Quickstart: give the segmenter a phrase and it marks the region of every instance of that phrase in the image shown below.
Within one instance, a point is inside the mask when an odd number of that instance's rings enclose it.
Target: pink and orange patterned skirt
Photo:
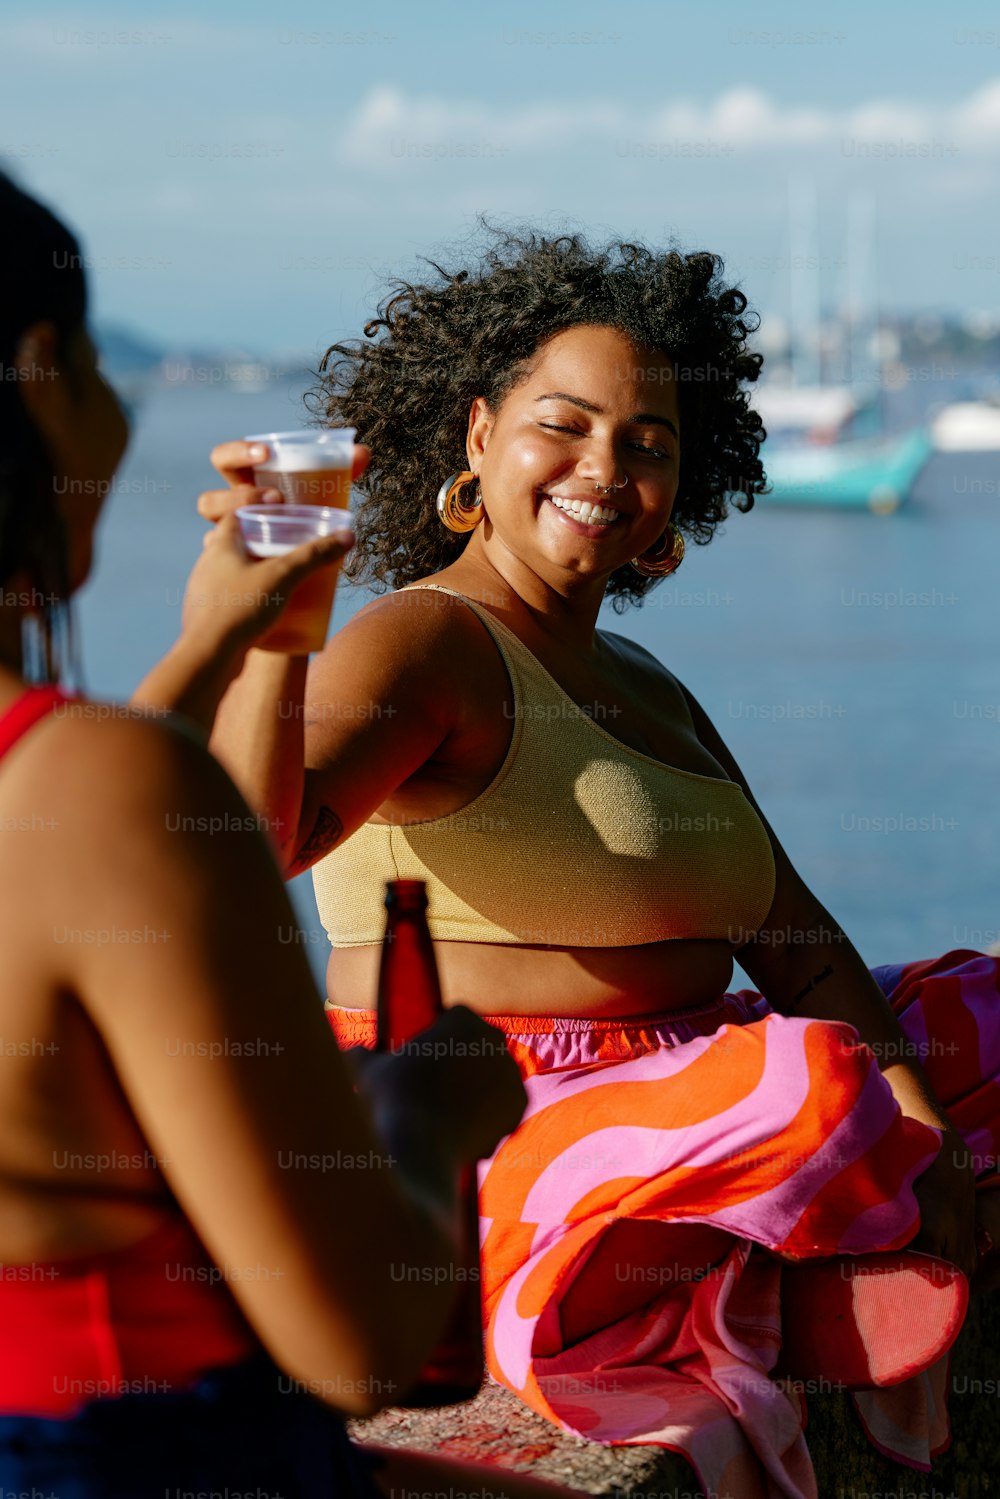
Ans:
[[[782,1016],[759,994],[743,990],[696,1009],[617,1019],[486,1017],[502,1031],[525,1079],[529,1103],[519,1126],[480,1167],[480,1223],[488,1367],[493,1377],[558,1426],[601,1443],[662,1445],[680,1452],[694,1467],[707,1494],[747,1499],[816,1499],[816,1481],[803,1434],[807,1389],[780,1377],[782,1271],[787,1263],[903,1248],[920,1228],[913,1183],[940,1151],[941,1132],[902,1115],[871,1051],[848,1024]],[[983,953],[955,950],[936,960],[872,969],[940,1101],[963,1139],[980,1178],[995,1177],[1000,1138],[1000,964]],[[948,1354],[894,1388],[855,1391],[852,1398],[869,1438],[885,1454],[924,1471],[949,1442]],[[330,1008],[326,1013],[342,1046],[374,1044],[374,1015],[367,1011]],[[612,1227],[627,1246],[626,1259],[606,1254]],[[668,1225],[702,1225],[670,1241]]]

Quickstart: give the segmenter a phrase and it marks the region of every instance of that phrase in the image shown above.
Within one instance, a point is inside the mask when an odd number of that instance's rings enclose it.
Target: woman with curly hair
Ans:
[[[311,663],[254,650],[218,713],[212,745],[251,801],[279,829],[287,874],[310,868],[331,945],[328,1016],[343,1043],[372,1045],[384,878],[425,879],[447,1004],[461,997],[503,1031],[528,1083],[529,1111],[480,1174],[488,1354],[493,1374],[554,1422],[604,1443],[658,1442],[684,1452],[710,1490],[747,1496],[816,1494],[802,1433],[801,1382],[822,1379],[850,1387],[868,1430],[881,1447],[923,1467],[947,1439],[946,1354],[965,1313],[978,1207],[981,1250],[997,1215],[976,1187],[970,1151],[997,1155],[996,961],[978,953],[872,972],[792,867],[717,730],[684,684],[629,638],[596,627],[602,600],[636,604],[681,561],[685,536],[706,543],[733,499],[748,510],[765,483],[758,450],[764,435],[745,390],[760,371],[744,294],[723,284],[717,256],[495,231],[477,266],[398,286],[358,343],[334,345],[324,361],[318,408],[325,423],[354,425],[373,456],[360,486],[353,576],[394,590],[363,607]],[[252,470],[265,452],[229,442],[212,456],[231,488],[202,496],[210,520],[259,495]],[[924,1073],[917,1059],[930,1036],[955,1039]],[[761,992],[727,993],[736,956]]]

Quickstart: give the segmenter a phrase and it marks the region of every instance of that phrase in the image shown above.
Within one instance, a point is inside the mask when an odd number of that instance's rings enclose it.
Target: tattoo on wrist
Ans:
[[[324,805],[320,809],[313,829],[295,856],[293,867],[313,862],[332,849],[343,834],[343,823],[334,810]]]
[[[833,975],[833,964],[827,964],[821,971],[812,976],[805,987],[792,997],[793,1005],[798,1006],[805,997],[823,982]]]

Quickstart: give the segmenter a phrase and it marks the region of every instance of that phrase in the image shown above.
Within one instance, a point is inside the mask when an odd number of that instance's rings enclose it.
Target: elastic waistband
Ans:
[[[764,1017],[771,1008],[762,996],[748,991],[724,994],[700,1005],[659,1011],[647,1014],[607,1017],[512,1015],[487,1015],[482,1018],[499,1030],[524,1079],[540,1072],[564,1071],[633,1060],[662,1049],[675,1049],[715,1033],[727,1024],[742,1026]],[[372,1050],[376,1037],[376,1012],[327,1004],[326,1017],[341,1048],[359,1046]]]
[[[481,1017],[499,1031],[525,1079],[539,1072],[553,1072],[633,1060],[659,1049],[673,1049],[714,1033],[727,1023],[743,1026],[760,1017],[769,1008],[760,995],[726,993],[704,1004],[637,1015],[593,1017],[497,1014]],[[376,1036],[376,1015],[374,1010],[327,1005],[326,1017],[341,1047],[374,1048]]]
[[[614,1033],[629,1036],[651,1030],[680,1027],[721,1016],[734,1006],[742,1007],[741,994],[720,994],[716,999],[674,1010],[653,1010],[645,1015],[485,1015],[480,1017],[507,1036],[590,1036]],[[358,1045],[366,1045],[367,1039],[375,1037],[376,1015],[373,1009],[355,1009],[347,1004],[334,1004],[327,1000],[325,1012],[336,1037],[352,1036]]]
[[[737,997],[731,994],[723,994],[701,1005],[633,1015],[607,1017],[545,1016],[518,1014],[484,1014],[481,1018],[506,1034],[519,1036],[619,1032],[630,1033],[689,1021],[724,1010]],[[327,1000],[325,1008],[329,1021],[338,1033],[347,1030],[359,1035],[374,1035],[376,1028],[376,1011],[370,1008],[338,1006]]]

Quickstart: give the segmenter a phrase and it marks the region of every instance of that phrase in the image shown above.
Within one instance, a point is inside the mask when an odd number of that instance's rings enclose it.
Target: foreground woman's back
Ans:
[[[0,1369],[0,1489],[46,1488],[88,1499],[255,1486],[299,1498],[338,1491],[374,1492],[340,1421],[317,1399],[281,1388],[281,1371],[342,1411],[374,1410],[412,1381],[449,1314],[458,1237],[457,1180],[461,1163],[487,1153],[518,1119],[524,1096],[510,1059],[481,1045],[485,1028],[466,1010],[443,1016],[436,1062],[389,1058],[357,1079],[333,1043],[301,947],[281,939],[295,919],[267,841],[227,776],[184,722],[70,698],[53,686],[29,687],[28,673],[54,679],[61,610],[89,573],[95,524],[124,444],[125,424],[83,325],[85,303],[77,242],[43,209],[0,177],[8,238],[1,243],[0,286],[19,290],[18,306],[0,300],[0,363],[19,377],[0,390],[0,1022]],[[190,682],[194,717],[207,716],[298,579],[344,550],[330,539],[259,564],[249,559],[234,526],[215,533],[192,576],[199,597],[237,602],[186,614],[181,639],[155,672]],[[435,1272],[415,1291],[391,1272],[401,1253]],[[53,245],[66,249],[68,270],[55,277]]]
[[[260,834],[171,831],[249,825],[245,807],[221,770],[186,733],[154,722],[88,718],[92,705],[63,704],[35,725],[0,761],[0,879],[7,894],[0,919],[0,1032],[4,1039],[5,1082],[0,1113],[0,1256],[7,1265],[28,1265],[132,1245],[184,1209],[247,1317],[280,1361],[306,1379],[370,1380],[373,1363],[390,1369],[406,1341],[392,1321],[373,1329],[371,1310],[390,1298],[392,1241],[415,1229],[383,1170],[339,1174],[339,1193],[320,1163],[349,1158],[380,1160],[385,1152],[359,1110],[337,1106],[351,1096],[342,1061],[331,1042],[300,947],[280,943],[279,934],[292,918],[281,882]],[[5,679],[0,690],[0,710],[9,710],[19,691]],[[330,1287],[351,1282],[350,1303],[334,1306]],[[240,1278],[240,1266],[264,1268]]]

